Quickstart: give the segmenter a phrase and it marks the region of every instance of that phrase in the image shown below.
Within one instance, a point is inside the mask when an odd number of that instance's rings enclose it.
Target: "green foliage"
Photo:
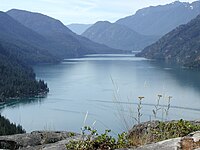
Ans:
[[[75,133],[71,132],[69,133],[69,137],[71,137],[75,136]]]
[[[164,140],[178,137],[182,137],[188,135],[190,133],[200,130],[200,125],[196,125],[191,123],[192,122],[186,121],[185,121],[181,119],[182,120],[180,120],[176,122],[172,121],[173,122],[159,122],[157,126],[156,127],[151,129],[151,134],[153,135],[154,139],[155,142]]]
[[[11,123],[10,122],[9,120],[0,115],[0,136],[5,135],[10,135],[14,134],[25,133],[25,131],[26,130],[22,129],[22,126]]]
[[[105,130],[105,133],[99,135],[96,130],[86,126],[82,130],[82,136],[83,136],[82,140],[78,141],[70,141],[66,146],[67,149],[72,150],[96,150],[101,149],[108,150],[106,149],[112,150],[114,149],[128,147],[129,143],[129,142],[127,139],[126,133],[119,134],[117,140],[113,137],[109,135],[109,132],[111,132],[111,130]]]
[[[101,150],[99,149],[106,150],[112,150],[116,149],[132,147],[136,147],[150,143],[158,142],[161,141],[173,138],[182,137],[186,136],[190,133],[200,130],[200,125],[198,125],[188,121],[185,121],[181,119],[181,120],[177,121],[163,122],[159,121],[147,127],[146,126],[142,127],[141,125],[138,125],[138,129],[136,126],[136,131],[131,131],[135,133],[127,135],[126,133],[119,134],[117,139],[116,139],[111,136],[109,136],[109,132],[111,132],[111,130],[106,130],[105,133],[99,135],[96,130],[93,129],[87,126],[82,129],[82,140],[76,141],[73,140],[69,142],[65,147],[69,150]]]
[[[182,120],[177,121],[163,122],[161,121],[149,122],[135,126],[131,132],[129,133],[128,137],[127,137],[129,141],[131,146],[137,147],[143,145],[157,142],[165,140],[174,138],[187,136],[189,134],[193,132],[198,131],[200,130],[200,125],[189,121],[185,121],[181,119]]]

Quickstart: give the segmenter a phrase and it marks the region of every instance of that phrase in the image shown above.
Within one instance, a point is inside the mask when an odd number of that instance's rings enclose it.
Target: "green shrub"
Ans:
[[[119,148],[123,148],[128,147],[129,143],[129,142],[127,139],[126,133],[119,134],[117,139],[116,139],[108,134],[112,131],[110,130],[105,130],[105,133],[99,135],[97,132],[98,131],[86,126],[82,130],[82,140],[78,141],[70,141],[66,146],[67,149],[70,150],[96,150],[101,149],[108,150],[106,149],[113,150]],[[87,132],[87,136],[86,134]]]
[[[185,121],[181,119],[182,120],[177,121],[167,122],[159,122],[159,123],[156,127],[151,129],[151,134],[153,134],[155,139],[155,141],[160,141],[173,138],[179,137],[183,137],[189,134],[190,133],[200,130],[200,125],[196,125],[192,123],[189,121]]]

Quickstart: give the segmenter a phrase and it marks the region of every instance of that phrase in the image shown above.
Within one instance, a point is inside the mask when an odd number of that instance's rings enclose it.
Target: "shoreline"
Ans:
[[[41,92],[37,94],[33,95],[31,95],[33,94],[24,96],[16,97],[12,97],[6,98],[2,99],[4,100],[0,99],[0,107],[2,105],[6,105],[4,104],[14,101],[18,100],[16,101],[19,101],[21,99],[28,99],[39,98],[43,98],[47,96],[49,92],[49,90],[43,92]]]

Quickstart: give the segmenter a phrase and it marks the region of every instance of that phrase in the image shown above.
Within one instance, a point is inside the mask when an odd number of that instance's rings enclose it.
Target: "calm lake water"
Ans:
[[[129,128],[136,122],[134,118],[137,114],[137,110],[138,96],[144,96],[141,121],[147,121],[154,118],[152,112],[159,94],[164,95],[159,104],[164,105],[158,113],[158,119],[178,119],[182,118],[191,120],[200,119],[200,71],[190,70],[177,66],[154,61],[141,58],[137,58],[132,55],[91,55],[78,59],[68,59],[59,64],[51,65],[42,65],[34,67],[38,79],[42,79],[46,81],[50,89],[49,94],[44,98],[26,99],[20,102],[16,101],[2,106],[1,113],[13,122],[20,124],[29,132],[35,130],[63,130],[79,132],[81,127],[84,126],[84,121],[86,116],[85,125],[91,125],[95,122],[94,127],[101,131],[105,129],[112,129],[113,134],[123,132],[128,126]],[[165,114],[164,108],[167,104],[167,97],[172,95],[171,104],[168,117]]]

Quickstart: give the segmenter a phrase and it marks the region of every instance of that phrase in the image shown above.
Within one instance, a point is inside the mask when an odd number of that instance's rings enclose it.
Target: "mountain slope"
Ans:
[[[194,19],[187,24],[185,25],[180,26],[167,34],[160,39],[159,41],[148,47],[144,49],[141,53],[137,54],[137,56],[140,56],[152,59],[161,59],[169,61],[175,61],[188,67],[200,67],[200,15]]]
[[[102,53],[107,53],[120,52],[104,45],[98,44],[93,42],[86,38],[84,38],[74,33],[70,30],[61,22],[60,21],[42,14],[29,12],[27,11],[13,9],[9,11],[6,13],[28,28],[36,32],[44,37],[49,40],[49,47],[51,47],[49,51],[52,55],[54,55],[65,58],[68,57],[76,57],[81,56],[85,54]]]
[[[159,39],[155,36],[145,36],[138,33],[132,30],[125,26],[113,23],[111,23],[107,21],[100,21],[96,23],[84,32],[82,35],[96,42],[107,45],[110,47],[118,49],[130,50],[134,50],[137,51],[142,49],[147,46],[151,44],[157,39]]]
[[[56,57],[55,59],[52,55],[50,55],[46,49],[45,50],[43,44],[48,44],[46,39],[40,35],[33,31],[28,28],[27,28],[15,20],[5,13],[4,12],[0,12],[0,38],[1,46],[4,47],[8,48],[9,46],[10,54],[10,55],[17,56],[21,58],[18,58],[25,62],[33,64],[34,63],[49,62],[56,61]]]
[[[0,41],[0,102],[2,102],[10,98],[16,98],[21,97],[34,96],[39,94],[48,92],[48,89],[46,84],[42,81],[36,81],[35,76],[33,70],[22,63],[18,58],[22,58],[17,56],[19,55],[10,55],[10,50],[14,51],[16,49],[14,49],[8,45],[6,48],[2,46]]]
[[[134,15],[123,18],[117,21],[116,23],[127,26],[128,27],[139,33],[146,35],[163,35],[169,32],[175,28],[182,24],[188,23],[188,22],[196,17],[200,12],[200,1],[198,1],[191,3],[182,2],[176,1],[176,2],[169,4],[161,6],[161,5],[157,6],[153,6],[138,10]]]
[[[67,25],[68,28],[75,33],[79,35],[80,35],[84,32],[90,27],[93,25],[91,24],[71,24]]]

